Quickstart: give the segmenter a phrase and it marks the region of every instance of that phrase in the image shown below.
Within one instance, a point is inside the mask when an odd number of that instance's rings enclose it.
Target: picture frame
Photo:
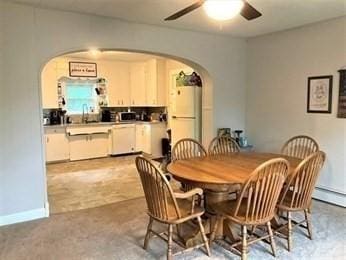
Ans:
[[[70,61],[69,64],[69,76],[72,77],[84,77],[93,78],[97,77],[97,65],[96,63],[88,62],[82,62]]]
[[[332,95],[333,75],[327,75],[325,76],[320,76],[308,77],[308,81],[307,102],[307,113],[332,113]]]

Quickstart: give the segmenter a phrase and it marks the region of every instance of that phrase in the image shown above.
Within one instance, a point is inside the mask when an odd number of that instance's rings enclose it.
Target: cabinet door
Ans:
[[[166,68],[165,61],[163,60],[158,59],[157,62],[157,106],[167,106],[167,99],[168,89],[167,87],[165,73],[166,75]]]
[[[115,66],[114,74],[116,78],[116,82],[115,87],[117,95],[119,100],[120,106],[126,106],[126,107],[130,106],[130,74],[129,67],[128,63],[122,62],[124,63],[116,63]]]
[[[157,64],[156,59],[152,59],[146,62],[146,105],[151,106],[156,106],[157,104]]]
[[[46,162],[60,161],[69,159],[69,146],[68,141],[65,130],[64,128],[60,129],[57,129],[46,131],[45,136],[45,146],[46,158]]]
[[[162,157],[162,138],[166,138],[167,136],[166,132],[167,128],[166,124],[164,123],[158,123],[160,124],[155,124],[151,125],[151,155],[154,157]]]
[[[144,144],[145,146],[144,137],[144,129],[143,125],[136,125],[135,140],[135,150],[136,152],[140,152],[144,150]]]
[[[130,90],[131,96],[131,106],[145,106],[146,101],[145,88],[145,63],[132,63],[130,66],[130,86],[131,92]]]
[[[41,75],[41,81],[42,101],[42,105],[44,109],[53,108],[58,108],[58,101],[57,84],[56,63],[54,62],[49,62],[44,68]]]
[[[97,134],[93,134],[89,135],[89,141],[88,145],[90,152],[90,158],[95,158],[106,157],[108,154],[108,134],[104,133],[101,133]]]
[[[89,135],[72,135],[74,136],[69,136],[70,157],[71,162],[72,161],[85,159],[89,159],[90,157],[89,137]]]
[[[124,62],[101,62],[100,65],[100,74],[102,71],[102,77],[106,78],[107,82],[107,89],[109,102],[109,106],[114,107],[130,106],[130,74],[129,67],[128,63]]]
[[[151,137],[152,139],[151,131],[151,127],[148,123],[147,125],[143,125],[143,150],[142,150],[144,153],[151,154]]]

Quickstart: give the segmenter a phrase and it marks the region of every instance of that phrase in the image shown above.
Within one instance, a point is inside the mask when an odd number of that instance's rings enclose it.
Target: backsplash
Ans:
[[[112,107],[102,107],[99,113],[94,114],[88,113],[90,114],[84,114],[88,116],[87,117],[88,122],[97,122],[101,121],[102,116],[102,111],[109,110],[109,111],[118,112],[134,112],[138,115],[144,114],[149,116],[153,114],[153,115],[157,115],[162,113],[166,115],[167,111],[166,107]],[[66,117],[69,118],[66,122],[75,123],[75,124],[82,123],[83,121],[83,116],[82,114],[74,115],[70,115],[66,114]],[[51,113],[51,112],[58,111],[63,111],[60,109],[43,109],[43,118],[49,118]],[[54,124],[55,123],[50,122],[50,124]]]

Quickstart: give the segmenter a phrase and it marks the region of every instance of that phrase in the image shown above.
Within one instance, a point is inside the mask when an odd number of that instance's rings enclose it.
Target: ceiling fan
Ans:
[[[175,20],[189,13],[202,6],[203,6],[208,15],[213,18],[219,20],[226,20],[230,19],[236,15],[240,13],[244,18],[248,20],[252,20],[257,18],[261,16],[262,14],[252,6],[245,0],[200,0],[183,9],[164,19],[166,21],[170,21]]]

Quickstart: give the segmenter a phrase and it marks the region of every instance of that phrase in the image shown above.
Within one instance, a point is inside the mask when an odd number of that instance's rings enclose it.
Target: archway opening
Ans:
[[[137,197],[143,195],[140,183],[135,171],[134,156],[142,154],[157,161],[159,166],[166,162],[165,143],[173,144],[182,137],[191,137],[206,145],[212,136],[212,85],[208,72],[193,62],[172,56],[138,51],[104,49],[73,52],[64,54],[47,61],[42,71],[41,89],[44,124],[44,147],[46,163],[47,189],[47,198],[51,213],[58,213],[99,206]],[[188,80],[194,72],[200,75],[202,86],[191,86],[182,90],[190,90],[178,101],[177,94],[182,92],[181,86],[175,85],[178,75],[184,75]]]

